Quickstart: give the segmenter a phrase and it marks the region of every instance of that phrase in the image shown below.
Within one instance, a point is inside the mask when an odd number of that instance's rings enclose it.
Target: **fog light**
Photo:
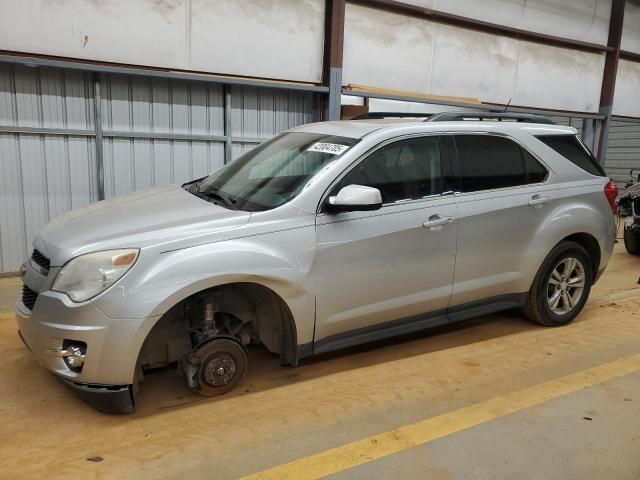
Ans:
[[[64,357],[65,362],[69,367],[73,369],[82,367],[84,363],[85,355],[81,348],[77,346],[70,346],[66,349],[69,355]]]
[[[61,349],[51,349],[47,350],[48,354],[59,357],[62,357],[65,363],[70,369],[78,372],[81,370],[85,360],[86,348],[86,344],[83,342],[73,342],[65,340]]]

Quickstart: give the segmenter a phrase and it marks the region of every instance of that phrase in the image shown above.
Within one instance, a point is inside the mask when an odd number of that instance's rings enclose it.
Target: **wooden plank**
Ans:
[[[442,102],[477,104],[481,104],[479,99],[468,97],[460,97],[437,95],[414,92],[407,92],[398,90],[381,88],[374,87],[355,84],[349,84],[343,87],[346,90],[359,93],[365,93],[375,97],[375,95],[382,95],[413,98],[427,100],[432,100]]]

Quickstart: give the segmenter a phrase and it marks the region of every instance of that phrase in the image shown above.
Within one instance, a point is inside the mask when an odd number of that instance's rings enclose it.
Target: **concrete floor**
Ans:
[[[219,479],[236,478],[275,468],[255,478],[297,478],[323,476],[342,479],[381,478],[478,479],[640,479],[640,284],[640,258],[627,255],[620,246],[580,317],[568,327],[553,329],[539,327],[510,312],[475,319],[458,325],[312,360],[295,369],[279,367],[277,359],[260,349],[251,350],[250,372],[238,389],[223,398],[206,399],[191,393],[174,370],[147,376],[134,415],[110,417],[92,410],[43,370],[18,340],[11,308],[21,284],[14,279],[0,279],[0,350],[5,355],[0,367],[0,478],[18,478]]]

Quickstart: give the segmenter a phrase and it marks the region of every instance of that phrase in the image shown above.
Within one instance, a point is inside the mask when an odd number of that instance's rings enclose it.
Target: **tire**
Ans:
[[[625,226],[624,231],[624,241],[625,247],[628,253],[632,255],[640,255],[640,231],[633,230]]]
[[[542,325],[551,327],[565,325],[571,322],[582,310],[588,298],[593,280],[593,267],[587,251],[580,245],[574,242],[566,241],[555,246],[545,259],[535,277],[523,309],[526,316],[533,321]],[[581,273],[583,277],[582,288],[578,279]],[[567,273],[566,271],[572,264],[576,268]],[[572,259],[577,262],[572,263]]]
[[[218,338],[210,341],[201,346],[195,353],[200,362],[199,370],[197,375],[199,386],[197,392],[202,395],[210,397],[221,395],[231,391],[245,374],[247,369],[248,361],[245,348],[238,342],[229,338]]]

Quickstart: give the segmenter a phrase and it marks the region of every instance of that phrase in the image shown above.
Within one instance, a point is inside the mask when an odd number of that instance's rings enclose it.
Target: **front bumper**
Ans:
[[[26,261],[23,279],[24,284],[38,294],[31,311],[19,298],[16,307],[16,313],[19,332],[23,341],[36,357],[42,366],[72,386],[84,398],[118,398],[117,403],[123,404],[129,394],[129,386],[133,384],[138,357],[145,339],[159,317],[112,319],[105,314],[91,301],[73,303],[67,295],[49,290],[58,268],[52,267],[50,272],[43,272]],[[63,358],[50,352],[64,348],[66,342],[84,342],[86,346],[84,365],[75,371],[67,366]]]
[[[99,411],[111,414],[132,413],[134,409],[134,400],[131,386],[112,386],[88,385],[71,382],[63,379],[59,379],[70,388],[89,405]]]
[[[109,385],[129,385],[133,383],[135,368],[140,350],[148,332],[157,318],[137,319],[111,319],[103,313],[90,301],[75,305],[66,295],[56,292],[46,291],[39,294],[32,312],[19,300],[16,309],[19,331],[24,341],[43,367],[62,378],[77,383]],[[62,357],[51,354],[47,351],[61,349],[65,340],[83,342],[87,345],[84,364],[80,372],[76,372],[69,368]]]

